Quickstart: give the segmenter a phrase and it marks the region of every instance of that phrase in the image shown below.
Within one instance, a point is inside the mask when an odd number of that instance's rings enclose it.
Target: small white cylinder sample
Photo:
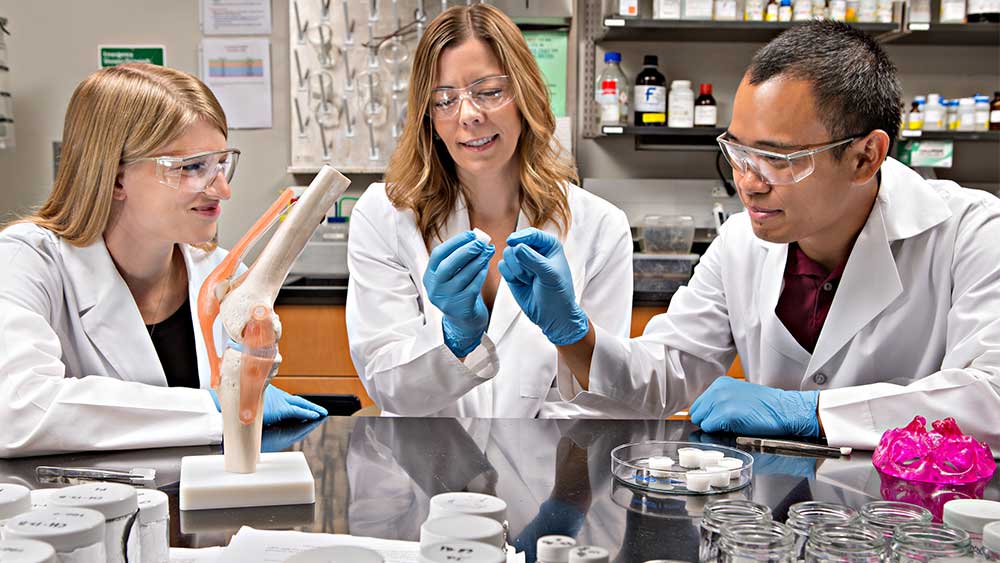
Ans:
[[[31,501],[30,490],[22,485],[6,483],[0,483],[0,538],[2,538],[2,527],[4,522],[8,519],[31,510]]]
[[[706,468],[705,470],[709,475],[711,487],[728,487],[730,480],[730,470],[727,468],[720,465],[714,465]]]
[[[49,507],[49,499],[51,495],[59,491],[61,489],[53,488],[48,488],[44,489],[34,489],[30,491],[31,503],[31,510],[39,510]]]
[[[112,563],[130,563],[141,561],[138,526],[134,525],[138,512],[137,491],[131,486],[119,483],[107,483],[102,482],[82,484],[64,488],[50,497],[50,507],[88,508],[99,512],[105,516],[105,542],[107,553],[107,562]]]
[[[573,548],[570,552],[568,563],[609,563],[609,552],[603,548],[595,546],[588,546],[584,545]]]
[[[460,515],[462,516],[447,516],[428,520],[421,526],[420,539],[420,546],[450,541],[461,540],[483,542],[503,550],[504,534],[503,526],[495,520],[481,516]]]
[[[725,467],[731,470],[730,479],[737,479],[740,477],[740,473],[743,466],[743,461],[737,458],[725,457],[718,462],[719,466]]]
[[[0,561],[7,563],[57,563],[55,552],[54,548],[48,544],[35,540],[0,540]]]
[[[169,563],[169,513],[168,498],[166,494],[158,490],[152,489],[137,489],[137,497],[139,512],[138,520],[141,557],[142,563]]]
[[[488,245],[491,243],[492,237],[488,234],[478,228],[476,228],[471,231],[474,233],[476,239],[483,243],[483,244]]]
[[[471,515],[486,517],[503,524],[507,519],[507,503],[501,499],[493,496],[478,493],[464,492],[451,492],[436,495],[431,498],[429,512],[427,519],[429,520],[446,516]]]
[[[671,479],[669,472],[660,470],[654,470],[650,469],[648,475],[647,484],[649,488],[659,490],[670,490],[674,486],[670,483]]]
[[[711,486],[711,478],[710,474],[703,470],[694,470],[692,471],[688,471],[685,475],[688,490],[696,492],[706,492],[710,490]]]
[[[538,539],[536,543],[536,553],[537,563],[568,563],[569,554],[573,547],[575,547],[577,542],[574,538],[562,535],[548,535]]]
[[[384,559],[375,551],[361,547],[349,546],[331,546],[320,548],[311,549],[296,554],[285,560],[285,563],[384,563]]]
[[[726,456],[723,452],[714,450],[705,450],[701,452],[701,463],[700,467],[703,469],[713,465],[718,465],[718,462]]]
[[[505,553],[499,548],[479,542],[458,541],[429,544],[421,547],[418,563],[503,563],[507,560]]]
[[[648,459],[648,465],[650,469],[659,470],[669,470],[674,466],[674,461],[672,458],[665,456],[653,456]]]
[[[681,448],[677,450],[678,454],[678,462],[682,467],[689,468],[697,468],[701,467],[701,459],[703,451],[698,448]]]
[[[40,541],[52,545],[61,563],[106,563],[105,538],[105,516],[98,511],[82,508],[65,508],[57,507],[30,512],[11,519],[5,526],[5,539],[28,539]]]

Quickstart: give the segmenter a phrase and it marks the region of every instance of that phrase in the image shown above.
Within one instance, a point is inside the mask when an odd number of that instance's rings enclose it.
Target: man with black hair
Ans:
[[[732,122],[718,141],[733,170],[738,193],[747,211],[729,218],[699,263],[689,284],[674,295],[667,312],[649,322],[642,337],[624,341],[589,323],[576,301],[558,241],[545,239],[528,251],[507,249],[501,269],[526,314],[547,333],[559,333],[565,344],[558,349],[568,372],[557,378],[560,393],[580,406],[619,416],[665,416],[691,403],[691,419],[704,430],[759,435],[825,436],[832,445],[873,448],[885,429],[905,425],[917,414],[932,420],[954,416],[962,427],[1000,452],[1000,200],[990,193],[962,188],[951,181],[927,180],[887,155],[900,126],[901,91],[892,62],[876,41],[846,24],[821,20],[792,28],[757,52],[734,97]],[[746,371],[747,382],[723,376],[737,352]]]

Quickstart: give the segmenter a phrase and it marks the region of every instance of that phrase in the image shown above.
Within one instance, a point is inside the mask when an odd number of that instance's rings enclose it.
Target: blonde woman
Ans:
[[[75,89],[66,114],[60,166],[52,193],[38,211],[0,231],[0,261],[6,269],[0,280],[0,458],[79,450],[122,449],[219,443],[223,426],[214,395],[208,391],[209,374],[205,344],[197,327],[195,301],[202,281],[227,254],[214,244],[222,202],[229,199],[239,151],[227,148],[227,126],[223,110],[209,89],[192,76],[176,70],[144,64],[129,64],[92,73]],[[272,387],[266,391],[265,424],[286,418],[311,419],[326,413],[321,408]],[[216,342],[226,342],[217,322]]]
[[[607,413],[587,404],[566,402],[580,391],[559,358],[557,347],[573,344],[556,334],[544,333],[523,312],[497,269],[503,250],[546,232],[561,239],[576,285],[573,289],[595,322],[624,337],[629,331],[632,289],[631,238],[626,217],[619,209],[577,187],[574,167],[562,159],[553,141],[555,123],[543,77],[516,24],[494,7],[480,4],[448,9],[429,25],[414,55],[406,126],[387,170],[386,184],[371,184],[352,212],[348,259],[351,272],[347,304],[347,321],[352,359],[370,396],[385,413],[410,416],[523,417],[595,416]],[[493,242],[477,239],[474,228],[486,233]],[[574,322],[588,324],[585,315]]]

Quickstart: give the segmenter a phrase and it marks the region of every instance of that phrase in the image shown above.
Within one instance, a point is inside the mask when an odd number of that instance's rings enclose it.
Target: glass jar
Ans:
[[[811,528],[805,548],[805,563],[884,563],[886,538],[878,530],[860,523],[846,524],[824,523],[815,525]]]
[[[0,540],[0,561],[7,563],[57,563],[53,547],[45,543],[34,540]]]
[[[1000,562],[1000,522],[994,522],[984,526],[983,537],[983,553],[986,560],[994,562]]]
[[[796,537],[796,552],[799,559],[803,558],[805,553],[805,545],[809,537],[810,529],[817,524],[849,524],[859,519],[858,511],[841,504],[813,501],[795,503],[789,508],[786,523],[793,531]]]
[[[21,485],[9,483],[0,483],[0,538],[2,538],[2,528],[5,521],[9,519],[31,510],[30,489]]]
[[[949,527],[942,524],[920,522],[903,524],[896,527],[891,546],[892,552],[891,563],[928,563],[939,559],[968,557],[973,555],[972,543],[967,532]]]
[[[797,559],[795,549],[795,535],[789,527],[778,522],[767,521],[765,522],[742,522],[725,525],[719,543],[720,563],[796,563]]]
[[[128,485],[117,483],[89,483],[64,488],[50,497],[50,507],[69,507],[94,509],[105,516],[105,542],[108,563],[139,563],[141,559],[138,531],[138,526],[134,526],[138,511],[137,493],[135,489]]]
[[[772,517],[770,508],[764,505],[741,499],[725,499],[711,502],[707,504],[704,510],[700,528],[699,559],[700,563],[716,563],[719,559],[719,545],[722,529],[729,524],[738,522],[757,523],[770,521]]]
[[[52,546],[60,563],[105,563],[105,519],[101,513],[90,509],[62,508],[51,508],[26,513],[10,520],[5,526],[5,539],[20,539],[41,541]]]
[[[895,501],[872,501],[863,506],[860,512],[862,522],[881,532],[887,541],[886,545],[887,553],[891,546],[891,540],[896,526],[905,523],[929,523],[933,520],[931,512],[925,508],[908,503]]]
[[[158,490],[152,489],[137,489],[139,536],[140,550],[142,563],[169,563],[169,513],[168,498],[166,494]]]

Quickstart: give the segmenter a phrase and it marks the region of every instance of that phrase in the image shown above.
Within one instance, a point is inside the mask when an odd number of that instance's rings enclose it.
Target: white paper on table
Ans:
[[[419,543],[415,542],[383,539],[336,534],[309,533],[293,531],[263,531],[243,526],[232,539],[218,563],[245,563],[249,561],[264,563],[281,563],[294,554],[311,549],[332,546],[356,546],[375,550],[381,555],[386,563],[417,563],[419,556]],[[507,563],[524,563],[524,553],[514,554],[512,548],[508,547]]]
[[[226,114],[229,127],[235,129],[272,128],[272,107],[270,41],[266,38],[248,38],[234,39],[204,38],[201,43],[200,54],[201,79],[208,85],[220,102]]]
[[[210,547],[208,548],[195,549],[181,548],[170,548],[170,563],[217,563],[224,552],[224,547]]]
[[[269,35],[271,31],[271,0],[201,0],[201,9],[200,14],[203,34],[208,35]]]

